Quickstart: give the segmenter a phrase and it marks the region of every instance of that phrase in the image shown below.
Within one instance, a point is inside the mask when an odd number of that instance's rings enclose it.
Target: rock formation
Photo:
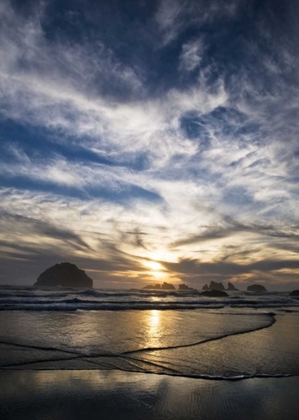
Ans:
[[[191,288],[185,284],[180,284],[179,287],[179,289],[177,290],[182,291],[195,291],[195,289],[193,288]]]
[[[175,290],[175,288],[172,284],[165,282],[161,285],[161,289],[164,290]]]
[[[152,285],[148,285],[143,288],[143,290],[149,290],[153,289],[154,290],[176,290],[174,286],[172,284],[165,282],[162,285],[158,284]]]
[[[155,289],[153,290],[161,289],[161,285],[160,284],[156,284],[154,285],[148,285],[143,288],[143,289],[148,290],[150,290]]]
[[[222,283],[221,282],[217,283],[218,282],[211,281],[209,289],[210,288],[211,290],[215,290],[224,291],[225,289]]]
[[[215,290],[210,290],[202,292],[201,295],[209,297],[227,297],[228,295],[225,291],[219,290],[217,290],[213,289]]]
[[[291,292],[290,295],[291,296],[296,296],[297,297],[298,296],[299,298],[299,290],[295,290]]]
[[[237,291],[240,290],[236,288],[232,283],[228,282],[228,286],[226,290],[229,291]]]
[[[268,291],[267,290],[263,285],[253,284],[255,285],[251,285],[247,287],[247,291],[260,292]]]
[[[209,286],[205,285],[202,288],[202,290],[207,290],[205,291],[212,290],[217,290],[224,291],[225,289],[222,283],[221,282],[217,283],[218,282],[211,281]]]
[[[184,284],[180,284],[179,287],[179,291],[182,292],[198,292],[198,290],[193,288],[194,287],[190,287],[183,283]]]
[[[76,265],[66,262],[65,263],[57,264],[53,266],[45,271],[38,277],[37,281],[33,286],[55,286],[70,287],[93,288],[93,280],[89,277],[86,274],[83,270],[79,269]]]

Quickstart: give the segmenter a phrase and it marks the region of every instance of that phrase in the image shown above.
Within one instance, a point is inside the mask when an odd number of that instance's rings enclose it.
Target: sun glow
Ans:
[[[163,270],[163,266],[158,262],[154,261],[144,261],[143,263],[146,267],[151,269],[153,271],[157,272],[161,270]]]
[[[143,265],[148,269],[147,274],[157,279],[163,279],[168,275],[166,271],[165,273],[165,268],[159,262],[150,260],[150,261],[147,260],[143,262]]]

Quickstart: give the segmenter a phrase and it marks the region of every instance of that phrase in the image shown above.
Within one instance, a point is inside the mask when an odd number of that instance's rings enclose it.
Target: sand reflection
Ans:
[[[160,323],[160,312],[157,310],[152,310],[151,312],[150,325],[152,330],[151,332],[155,333]]]
[[[74,371],[25,372],[15,371],[6,371],[1,373],[0,390],[0,417],[4,419],[58,419],[69,420],[86,418],[95,420],[100,418],[124,420],[131,419],[148,419],[162,418],[166,420],[181,419],[204,419],[211,418],[235,420],[249,418],[270,420],[283,418],[298,419],[298,377],[278,379],[249,379],[245,381],[232,382],[168,377],[163,376],[122,372]]]

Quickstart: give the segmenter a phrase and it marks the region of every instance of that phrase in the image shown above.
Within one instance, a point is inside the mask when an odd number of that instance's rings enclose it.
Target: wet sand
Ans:
[[[40,420],[45,419],[69,420],[80,419],[163,419],[167,420],[182,419],[230,419],[279,420],[283,419],[298,420],[299,406],[298,390],[299,386],[299,377],[279,378],[256,378],[237,381],[218,380],[207,380],[128,372],[90,370],[54,371],[34,371],[23,370],[19,371],[0,371],[0,418],[17,420],[22,419]]]

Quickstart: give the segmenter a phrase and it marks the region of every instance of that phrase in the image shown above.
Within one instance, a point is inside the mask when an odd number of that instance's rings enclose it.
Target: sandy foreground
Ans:
[[[74,419],[208,419],[261,419],[265,420],[298,419],[299,407],[299,377],[279,378],[258,378],[235,381],[225,381],[207,380],[128,372],[91,370],[91,371],[74,370],[62,371],[4,371],[0,372],[0,419],[59,419],[63,420]]]

